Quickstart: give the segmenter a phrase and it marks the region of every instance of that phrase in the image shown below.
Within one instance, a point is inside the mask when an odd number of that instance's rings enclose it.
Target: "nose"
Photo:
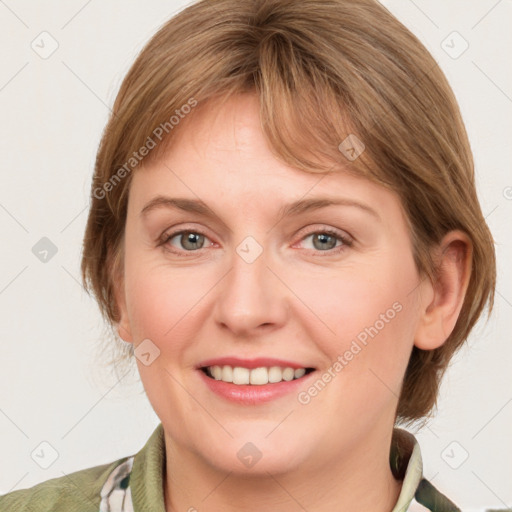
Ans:
[[[243,252],[234,252],[231,269],[220,283],[217,292],[215,310],[215,321],[224,329],[228,329],[235,337],[246,337],[257,336],[264,332],[268,333],[283,326],[286,322],[290,306],[289,302],[291,293],[276,275],[276,271],[268,267],[269,259],[267,251],[263,251],[253,262],[245,256]]]

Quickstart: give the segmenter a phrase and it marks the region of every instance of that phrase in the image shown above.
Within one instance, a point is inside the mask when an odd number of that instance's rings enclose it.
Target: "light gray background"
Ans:
[[[180,1],[146,0],[88,0],[58,1],[0,0],[0,141],[1,157],[0,220],[2,248],[0,252],[0,344],[0,494],[81,469],[105,463],[139,451],[158,422],[137,381],[126,379],[118,383],[99,367],[95,346],[102,335],[101,320],[95,303],[84,293],[79,281],[80,251],[87,213],[89,188],[97,146],[118,87],[138,51],[162,23],[187,4]],[[480,320],[467,345],[454,360],[443,382],[437,415],[417,436],[423,452],[425,476],[465,510],[512,506],[512,405],[510,319],[512,315],[511,242],[512,185],[510,142],[512,123],[512,80],[509,53],[512,46],[512,2],[508,0],[384,0],[384,4],[424,42],[446,74],[461,105],[475,155],[478,191],[484,213],[495,238],[498,261],[498,280],[495,311],[489,323]],[[48,237],[59,251],[44,264],[31,251],[40,238]],[[32,49],[31,44],[48,53],[54,38],[59,43],[56,52],[44,59]],[[53,449],[41,442],[49,443],[59,456],[46,470],[39,466],[52,463]],[[466,43],[469,49],[456,58]]]

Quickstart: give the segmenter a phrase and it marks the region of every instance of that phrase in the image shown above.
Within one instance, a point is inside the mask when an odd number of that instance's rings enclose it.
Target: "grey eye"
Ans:
[[[185,231],[173,235],[170,239],[169,237],[169,242],[175,238],[179,237],[181,247],[186,250],[191,251],[199,249],[204,245],[205,236],[200,233]]]

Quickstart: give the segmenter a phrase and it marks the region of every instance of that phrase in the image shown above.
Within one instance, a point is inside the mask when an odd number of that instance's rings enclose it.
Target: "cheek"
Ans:
[[[371,421],[377,421],[381,414],[392,414],[399,396],[404,374],[412,348],[416,321],[415,306],[410,292],[414,287],[416,273],[413,265],[408,265],[406,261],[394,263],[392,259],[385,262],[382,258],[378,264],[369,264],[364,270],[360,267],[329,278],[302,281],[301,297],[309,297],[303,302],[314,304],[314,316],[309,314],[310,319],[302,325],[308,330],[307,337],[315,341],[316,346],[327,356],[326,365],[319,377],[327,384],[317,386],[319,399],[311,398],[312,402],[329,408],[330,412],[341,421],[348,415],[356,431],[363,431]],[[340,425],[333,421],[333,436]]]
[[[343,373],[351,373],[355,380],[367,378],[369,369],[398,385],[406,366],[412,347],[418,316],[415,310],[414,296],[411,292],[417,284],[417,273],[411,256],[406,251],[401,259],[394,254],[379,253],[379,258],[351,268],[343,268],[340,272],[314,276],[301,280],[297,295],[305,298],[303,302],[311,306],[312,314],[308,313],[306,324],[310,336],[334,364],[340,355],[344,360]]]
[[[134,252],[126,258],[125,268],[126,274],[126,300],[131,329],[136,343],[147,338],[158,346],[163,356],[168,356],[177,362],[182,349],[179,340],[191,340],[192,330],[202,323],[199,315],[203,315],[201,306],[202,302],[212,285],[208,276],[208,270],[199,270],[192,267],[174,268],[164,260],[162,256]]]

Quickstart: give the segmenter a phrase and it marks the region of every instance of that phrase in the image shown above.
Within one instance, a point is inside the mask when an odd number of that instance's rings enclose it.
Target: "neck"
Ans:
[[[278,510],[282,512],[295,512],[302,509],[318,512],[369,510],[376,512],[391,512],[397,502],[402,483],[394,478],[389,463],[389,451],[392,431],[385,437],[365,438],[360,446],[353,446],[343,454],[336,453],[332,460],[313,461],[307,465],[303,464],[286,473],[249,475],[232,472],[224,472],[208,464],[198,455],[175,443],[166,436],[166,449],[165,502],[167,512],[189,511],[214,512],[221,510],[227,512],[254,512],[262,510]]]

